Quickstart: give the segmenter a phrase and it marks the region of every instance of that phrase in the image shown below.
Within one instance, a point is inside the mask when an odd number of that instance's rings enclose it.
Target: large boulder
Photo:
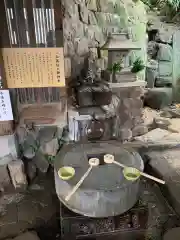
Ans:
[[[167,106],[172,104],[172,89],[170,88],[152,88],[154,89],[149,89],[146,95],[145,96],[145,105],[154,109],[161,109]]]

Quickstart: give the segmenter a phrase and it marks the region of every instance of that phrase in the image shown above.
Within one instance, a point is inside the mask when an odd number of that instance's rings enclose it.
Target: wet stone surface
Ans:
[[[29,187],[28,190],[24,191],[20,193],[13,193],[0,196],[0,239],[13,238],[30,229],[35,229],[40,237],[40,239],[49,239],[47,238],[41,238],[41,234],[47,235],[50,230],[51,235],[56,235],[59,228],[59,226],[54,229],[57,224],[58,219],[56,216],[59,209],[59,202],[57,199],[55,192],[53,178],[53,174],[50,173],[45,176],[38,177],[38,188],[33,187]],[[42,231],[42,226],[47,230]],[[49,229],[53,228],[53,231]],[[48,238],[51,239],[56,239],[54,238]]]

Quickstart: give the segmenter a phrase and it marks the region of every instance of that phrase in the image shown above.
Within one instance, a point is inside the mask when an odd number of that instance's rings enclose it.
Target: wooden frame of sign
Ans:
[[[0,136],[8,135],[13,134],[14,130],[14,121],[12,120],[8,120],[10,121],[0,121]],[[5,74],[4,70],[2,54],[1,49],[0,50],[0,90],[4,90],[7,89],[7,86],[5,78]],[[1,105],[0,107],[2,107]]]
[[[64,61],[63,48],[2,48],[2,54],[4,63],[4,67],[6,76],[7,86],[9,88],[28,88],[51,87],[65,87],[65,82]]]

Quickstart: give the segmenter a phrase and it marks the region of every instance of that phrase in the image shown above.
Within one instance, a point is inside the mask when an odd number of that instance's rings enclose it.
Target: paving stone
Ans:
[[[147,126],[141,125],[137,126],[136,126],[132,129],[132,133],[133,137],[140,136],[145,134],[148,133],[148,129]]]
[[[20,188],[25,189],[27,185],[26,174],[25,176],[24,169],[24,164],[22,160],[17,160],[10,162],[8,165],[9,172],[11,177],[12,182],[15,188],[16,189]]]
[[[36,166],[40,172],[45,173],[48,171],[49,165],[49,164],[46,158],[42,152],[41,153],[41,149],[40,151],[39,149],[35,156],[32,160],[33,162]]]
[[[158,128],[155,129],[142,136],[136,137],[134,138],[137,140],[144,142],[156,142],[162,140],[171,133],[169,131]]]

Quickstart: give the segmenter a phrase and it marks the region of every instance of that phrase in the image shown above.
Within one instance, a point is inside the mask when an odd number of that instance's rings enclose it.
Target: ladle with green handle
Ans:
[[[77,183],[73,189],[68,195],[65,199],[67,201],[69,201],[72,196],[78,189],[87,177],[91,171],[93,167],[94,167],[98,166],[100,162],[98,158],[93,158],[89,159],[89,164],[90,166],[83,176],[81,178],[78,183]]]
[[[136,180],[140,175],[152,180],[153,180],[159,183],[164,184],[165,184],[165,181],[162,180],[150,175],[140,171],[138,169],[131,167],[129,167],[114,160],[114,156],[110,154],[106,154],[104,157],[104,162],[108,164],[112,164],[113,163],[123,168],[124,169],[123,173],[125,177],[129,180],[133,180],[133,174],[134,176],[134,180]],[[134,169],[134,171],[131,170]],[[130,170],[132,171],[127,171]],[[129,173],[129,177],[128,175]],[[131,173],[131,177],[130,175]]]

